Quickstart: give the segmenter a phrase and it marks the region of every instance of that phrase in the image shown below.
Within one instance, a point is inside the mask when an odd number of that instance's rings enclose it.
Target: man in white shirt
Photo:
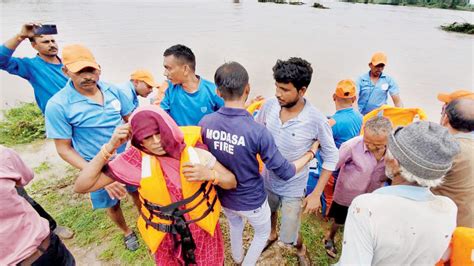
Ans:
[[[441,183],[444,175],[451,168],[453,159],[460,149],[455,139],[450,135],[446,129],[432,122],[421,121],[396,129],[389,137],[388,150],[385,158],[386,172],[387,176],[392,179],[392,186],[379,189],[370,194],[364,194],[355,198],[350,206],[345,226],[342,253],[338,265],[434,265],[442,256],[448,247],[453,232],[456,226],[456,219],[457,207],[451,199],[443,196],[436,196],[430,191],[430,187],[435,187]]]

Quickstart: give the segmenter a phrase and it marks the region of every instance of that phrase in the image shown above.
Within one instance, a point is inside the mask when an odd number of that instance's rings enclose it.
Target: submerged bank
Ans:
[[[474,5],[472,5],[466,0],[447,0],[449,1],[443,0],[342,0],[343,2],[358,3],[373,4],[390,5],[413,6],[432,8],[450,9],[455,10],[474,11]]]
[[[467,22],[463,23],[461,23],[456,22],[446,25],[442,25],[441,28],[442,30],[450,32],[455,32],[469,34],[474,34],[474,24],[468,23]]]

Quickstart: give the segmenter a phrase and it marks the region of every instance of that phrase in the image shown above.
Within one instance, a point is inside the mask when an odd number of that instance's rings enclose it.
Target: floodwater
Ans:
[[[3,42],[17,33],[24,22],[33,21],[58,24],[59,34],[56,38],[61,47],[67,44],[82,43],[92,50],[103,70],[101,79],[116,83],[125,82],[135,68],[149,68],[158,80],[163,80],[162,53],[169,46],[179,43],[192,47],[197,59],[197,74],[212,80],[215,69],[225,61],[238,61],[246,67],[250,75],[252,95],[272,96],[274,92],[274,83],[271,70],[277,59],[286,59],[293,56],[305,58],[312,64],[315,71],[307,95],[311,103],[326,114],[332,114],[335,109],[332,99],[332,93],[338,80],[349,78],[355,79],[368,70],[367,64],[373,52],[383,51],[389,56],[385,72],[394,77],[401,89],[401,96],[406,107],[420,107],[426,110],[431,120],[439,121],[440,104],[436,99],[436,93],[461,88],[473,90],[473,36],[446,32],[439,29],[439,25],[453,22],[474,21],[472,12],[412,7],[357,4],[337,2],[320,2],[331,9],[326,10],[311,8],[311,1],[300,6],[259,3],[255,0],[240,0],[106,1],[78,0],[62,1],[40,0],[0,0],[0,13],[1,17],[0,38]],[[0,109],[8,108],[22,101],[34,101],[32,90],[29,84],[20,78],[0,70]],[[22,57],[34,55],[34,51],[26,40],[13,55]]]

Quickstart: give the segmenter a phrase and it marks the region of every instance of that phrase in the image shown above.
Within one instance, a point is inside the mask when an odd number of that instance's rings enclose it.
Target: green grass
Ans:
[[[119,230],[111,221],[103,210],[97,210],[93,211],[91,207],[89,196],[77,194],[72,191],[72,187],[77,171],[73,170],[69,170],[64,177],[51,176],[50,178],[41,179],[34,183],[27,189],[31,197],[41,204],[56,220],[58,224],[66,226],[72,229],[75,233],[72,244],[79,247],[86,247],[93,244],[104,245],[104,250],[99,254],[99,258],[106,262],[117,262],[123,265],[154,265],[154,261],[143,242],[140,243],[140,247],[137,251],[133,252],[126,249],[123,242],[123,236]],[[135,225],[138,213],[131,199],[127,199],[121,204],[126,220],[133,230],[137,232]]]
[[[49,162],[45,161],[44,161],[39,164],[41,165],[39,165],[33,169],[36,174],[39,174],[48,170],[51,169],[51,164]]]
[[[105,263],[127,265],[154,265],[153,257],[149,253],[144,243],[140,240],[140,249],[134,252],[128,251],[123,244],[123,236],[117,227],[112,223],[103,210],[92,211],[89,196],[73,193],[72,186],[78,171],[70,167],[62,176],[51,175],[47,178],[40,179],[27,188],[29,195],[42,205],[56,220],[59,224],[71,228],[76,234],[69,244],[81,248],[100,246],[99,259]],[[311,259],[314,265],[329,265],[338,261],[331,259],[325,253],[322,241],[330,225],[319,217],[312,215],[303,218],[301,231]],[[121,206],[128,224],[137,232],[135,224],[138,213],[131,199],[124,200]],[[225,265],[231,265],[230,244],[227,223],[223,215],[221,215],[221,227],[223,232],[225,244]],[[277,249],[281,254],[283,260],[282,264],[289,265],[298,265],[297,257],[293,251],[284,249]],[[247,250],[253,237],[253,231],[247,223],[244,232],[244,248]],[[342,230],[336,238],[337,248],[340,254]],[[48,163],[44,162],[37,168],[42,169],[47,168]]]
[[[33,103],[25,103],[17,107],[4,111],[4,117],[3,121],[0,121],[0,144],[9,145],[28,143],[38,139],[45,139],[45,131],[44,118],[38,107]]]

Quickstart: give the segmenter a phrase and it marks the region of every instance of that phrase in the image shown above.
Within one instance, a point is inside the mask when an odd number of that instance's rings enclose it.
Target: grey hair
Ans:
[[[412,183],[416,183],[421,186],[424,187],[432,188],[436,187],[440,185],[444,182],[444,175],[440,178],[431,180],[422,178],[415,175],[401,165],[399,163],[400,176],[407,181]],[[391,153],[387,148],[386,155],[388,159],[393,159],[397,160]]]
[[[387,118],[382,116],[375,116],[366,121],[364,128],[364,131],[369,131],[378,135],[387,135],[391,133],[392,131],[392,125],[391,121]]]

